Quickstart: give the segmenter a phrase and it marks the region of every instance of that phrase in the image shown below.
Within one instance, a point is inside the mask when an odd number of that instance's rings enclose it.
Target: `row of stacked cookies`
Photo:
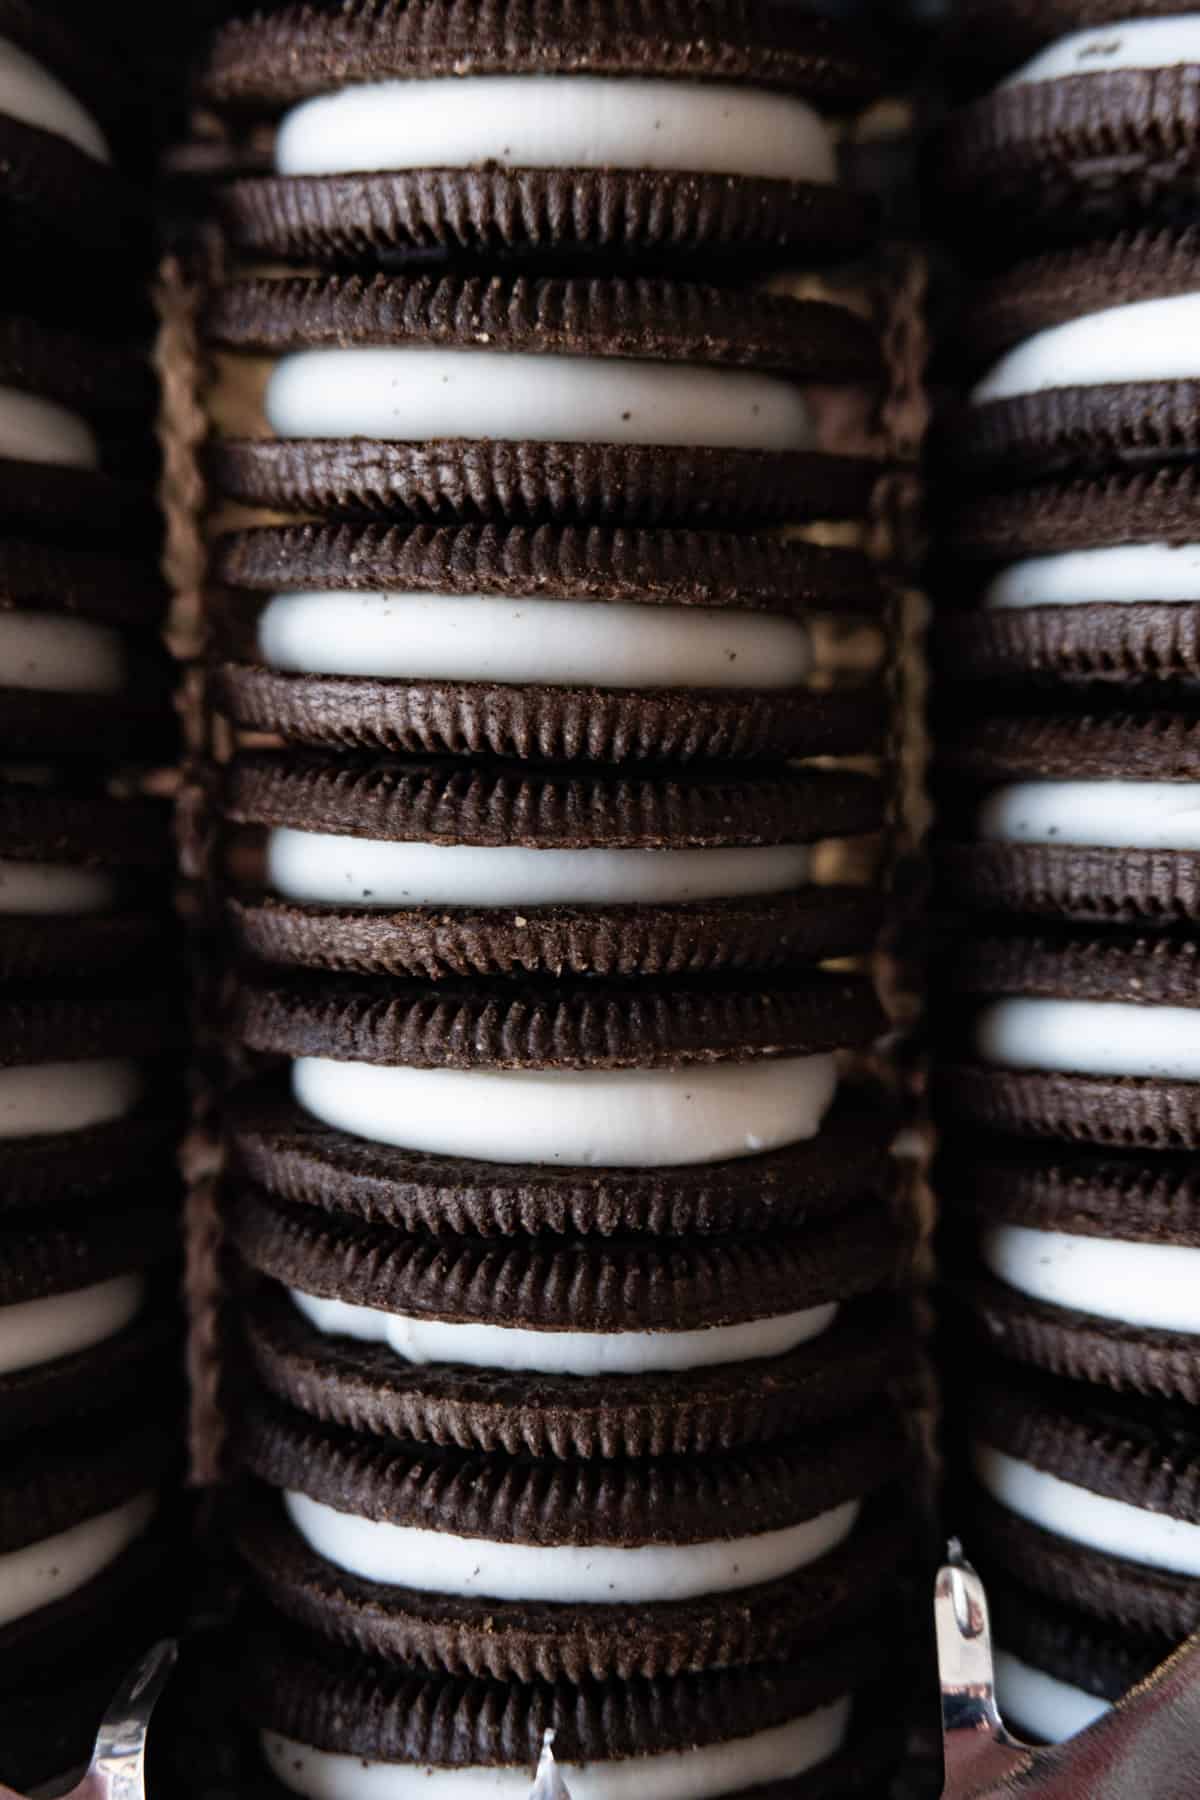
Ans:
[[[985,279],[962,334],[977,384],[952,431],[952,456],[977,490],[956,512],[941,636],[945,730],[944,894],[974,916],[955,971],[949,1028],[959,1039],[942,1068],[944,1207],[959,1220],[958,1278],[981,1336],[1006,1360],[968,1397],[976,1498],[965,1502],[963,1530],[997,1578],[1005,1702],[1018,1727],[1059,1739],[1095,1717],[1200,1621],[1200,1313],[1197,1309],[1200,986],[1197,981],[1196,628],[1200,559],[1195,323],[1200,316],[1200,246],[1187,223],[1200,174],[1188,96],[1200,77],[1200,16],[1160,3],[978,3],[965,5],[961,46],[977,81],[1006,76],[951,125],[958,185],[1019,261]],[[1005,232],[1004,207],[1019,208],[1020,231]]]
[[[871,405],[882,367],[875,332],[854,309],[757,285],[758,272],[847,256],[866,241],[867,209],[836,184],[832,114],[862,105],[878,79],[857,44],[815,19],[753,4],[352,3],[332,11],[297,6],[216,36],[199,84],[232,176],[215,195],[235,267],[210,291],[200,325],[213,362],[207,471],[214,495],[243,509],[211,551],[217,700],[242,737],[224,776],[226,915],[240,957],[231,1020],[239,1056],[257,1070],[229,1102],[226,1216],[240,1271],[235,1448],[247,1480],[236,1532],[255,1598],[241,1674],[247,1722],[277,1784],[303,1795],[427,1791],[429,1782],[522,1794],[547,1727],[574,1795],[835,1795],[877,1779],[894,1748],[894,1716],[871,1701],[890,1649],[885,1605],[906,1548],[903,1435],[885,1389],[907,1358],[889,1291],[898,1266],[886,1108],[838,1071],[886,1025],[868,977],[817,965],[870,951],[882,914],[877,892],[816,879],[838,844],[879,832],[886,804],[880,780],[828,760],[880,751],[885,707],[876,684],[841,690],[813,673],[821,618],[879,629],[885,595],[864,551],[815,541],[809,525],[863,521],[878,467],[832,444]],[[262,259],[320,272],[259,275]]]
[[[179,1197],[172,1142],[178,1107],[164,1058],[184,1048],[172,935],[170,806],[143,793],[143,774],[173,752],[170,680],[157,635],[167,595],[156,571],[151,471],[144,460],[154,402],[147,357],[128,345],[150,331],[144,297],[147,237],[118,162],[130,113],[123,79],[94,51],[60,31],[44,7],[8,0],[0,8],[0,213],[6,241],[0,285],[0,1373],[0,1779],[23,1790],[63,1776],[85,1759],[101,1711],[122,1672],[158,1627],[178,1378],[179,1332],[171,1311]]]

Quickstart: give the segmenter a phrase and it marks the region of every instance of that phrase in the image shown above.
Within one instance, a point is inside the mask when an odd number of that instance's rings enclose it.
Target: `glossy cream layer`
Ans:
[[[96,122],[75,97],[54,75],[11,40],[0,36],[0,113],[67,141],[86,154],[104,163],[110,160],[107,144]]]
[[[986,609],[1022,608],[1047,605],[1200,601],[1200,543],[1179,544],[1154,543],[1114,545],[1025,559],[1006,567],[989,582],[981,600]]]
[[[0,1553],[0,1627],[27,1616],[77,1591],[111,1564],[147,1529],[156,1507],[155,1496],[147,1493],[103,1514],[20,1549]]]
[[[471,907],[669,903],[773,894],[791,890],[806,881],[810,856],[803,846],[657,850],[633,849],[537,849],[501,846],[487,847],[370,840],[280,828],[270,831],[267,846],[268,883],[277,894],[302,902],[376,909],[440,906]]]
[[[126,680],[126,660],[120,635],[110,628],[88,621],[53,614],[0,610],[0,686],[56,693],[109,694],[119,692]]]
[[[28,1065],[0,1068],[0,1140],[36,1135],[65,1133],[116,1120],[133,1110],[144,1089],[138,1064],[122,1058]]]
[[[680,1371],[779,1356],[819,1336],[831,1325],[838,1309],[833,1303],[729,1325],[687,1330],[589,1332],[575,1329],[530,1329],[415,1317],[291,1290],[292,1300],[320,1333],[385,1344],[409,1364],[437,1363],[521,1372],[595,1377]]]
[[[1200,1249],[1189,1246],[1092,1237],[1008,1224],[986,1226],[981,1236],[981,1252],[986,1266],[1007,1284],[1037,1300],[1146,1329],[1200,1333]]]
[[[99,448],[93,430],[82,417],[52,400],[0,383],[0,459],[94,470],[99,466]]]
[[[75,916],[104,912],[114,904],[117,891],[116,877],[107,870],[68,865],[0,858],[0,915],[43,916]]]
[[[977,835],[988,841],[1122,848],[1200,850],[1200,783],[1128,780],[1049,780],[1017,783],[991,790],[977,812]]]
[[[266,388],[265,409],[270,429],[282,438],[367,438],[383,440],[480,439],[785,450],[814,448],[815,436],[810,408],[799,386],[781,377],[745,371],[619,358],[509,352],[477,348],[440,348],[412,344],[395,347],[321,348],[290,353],[275,364]]]
[[[995,1676],[997,1703],[1002,1716],[1014,1735],[1024,1735],[1045,1743],[1059,1743],[1075,1735],[1111,1709],[1109,1702],[1035,1668],[1010,1653],[998,1649],[995,1660]]]
[[[837,1076],[832,1054],[669,1069],[597,1070],[467,1070],[387,1067],[309,1057],[293,1064],[293,1088],[300,1105],[325,1123],[366,1139],[417,1150],[489,1161],[608,1167],[649,1167],[704,1163],[751,1155],[815,1136],[833,1098]]]
[[[972,391],[971,401],[977,404],[1060,388],[1130,382],[1189,379],[1200,375],[1200,292],[1145,300],[1108,308],[1039,332],[1007,353]]]
[[[1163,18],[1122,20],[1105,26],[1084,29],[1065,35],[1046,47],[1002,85],[1013,86],[1060,79],[1064,77],[1121,70],[1164,69],[1180,65],[1200,63],[1200,16],[1183,12]]]
[[[1094,1075],[1200,1081],[1200,1008],[1035,998],[1009,998],[986,1004],[975,1019],[974,1039],[977,1052],[986,1061],[1014,1068]]]
[[[145,1297],[145,1281],[140,1275],[125,1275],[69,1292],[0,1307],[0,1376],[37,1366],[85,1350],[119,1333],[139,1314]]]
[[[812,669],[812,647],[808,629],[797,619],[737,609],[479,595],[451,596],[422,593],[299,592],[275,595],[263,610],[258,627],[259,651],[267,665],[289,671],[393,679],[526,683],[559,687],[778,689],[799,685]]]
[[[1094,1550],[1150,1566],[1195,1577],[1200,1576],[1200,1525],[1110,1498],[1061,1479],[987,1445],[975,1446],[974,1461],[977,1476],[988,1493],[1003,1506],[1047,1531]]]
[[[287,175],[500,165],[509,168],[641,169],[720,173],[829,184],[837,178],[833,138],[818,114],[802,100],[779,93],[725,84],[586,75],[553,74],[383,81],[351,86],[298,104],[283,119],[275,143],[275,169]]]
[[[794,1779],[836,1754],[845,1740],[852,1703],[847,1696],[780,1726],[721,1743],[618,1761],[558,1762],[573,1800],[711,1800],[756,1786]],[[529,1800],[532,1768],[472,1766],[457,1768],[371,1762],[361,1757],[317,1750],[269,1731],[260,1738],[268,1765],[285,1787],[312,1800],[418,1800],[425,1796],[448,1796],[455,1800]]]
[[[853,1500],[789,1527],[752,1536],[679,1545],[655,1544],[625,1548],[579,1544],[541,1546],[457,1536],[449,1532],[368,1519],[342,1512],[300,1493],[288,1492],[284,1503],[294,1526],[312,1549],[336,1566],[369,1581],[439,1594],[561,1604],[633,1604],[674,1601],[735,1591],[780,1578],[818,1560],[850,1536],[861,1505]]]

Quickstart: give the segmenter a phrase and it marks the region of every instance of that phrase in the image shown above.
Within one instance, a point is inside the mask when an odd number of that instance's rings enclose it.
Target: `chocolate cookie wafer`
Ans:
[[[976,317],[982,347],[999,358],[972,390],[953,432],[953,457],[975,475],[1006,478],[1084,473],[1194,458],[1198,444],[1195,321],[1200,304],[1200,239],[1190,230],[1134,233],[1016,266],[986,290],[966,330],[974,335]]]
[[[974,1464],[982,1495],[971,1528],[988,1560],[1036,1591],[1094,1617],[1176,1641],[1194,1630],[1199,1613],[1196,1412],[1174,1403],[1113,1396],[1077,1383],[1027,1380],[1018,1387],[1009,1374],[980,1391],[975,1403]]]
[[[881,898],[867,889],[816,887],[810,879],[811,841],[869,831],[882,824],[883,792],[865,776],[819,772],[735,778],[557,774],[498,764],[421,763],[266,753],[241,757],[230,770],[224,814],[243,828],[240,855],[255,879],[227,902],[235,937],[265,961],[352,972],[431,976],[442,974],[670,974],[780,965],[847,954],[871,945],[882,918]]]
[[[882,725],[882,696],[872,687],[821,688],[813,679],[812,619],[881,616],[884,599],[874,566],[858,552],[723,533],[563,527],[406,528],[363,524],[266,529],[227,535],[214,548],[214,576],[227,587],[221,630],[227,657],[217,673],[221,703],[243,726],[340,748],[535,757],[541,760],[691,760],[835,754],[869,747]]]
[[[1163,1150],[1193,1147],[1200,1127],[1200,1066],[1194,1046],[1200,1044],[1200,991],[1195,976],[1197,944],[1189,939],[1081,932],[1071,935],[980,937],[962,947],[950,977],[950,990],[971,1003],[964,1053],[945,1059],[937,1080],[946,1115],[985,1128],[1111,1147]]]
[[[239,1545],[257,1584],[275,1604],[309,1629],[388,1660],[513,1681],[643,1677],[781,1658],[870,1609],[894,1546],[897,1499],[882,1492],[900,1473],[904,1452],[894,1418],[881,1408],[771,1444],[706,1456],[570,1461],[475,1454],[320,1426],[296,1412],[263,1408],[246,1418],[241,1455],[263,1488],[244,1510]]]
[[[954,679],[1003,680],[1014,688],[1030,684],[1158,687],[1193,682],[1200,674],[1200,491],[1192,464],[1180,463],[1140,472],[1122,472],[987,495],[964,503],[951,518],[947,542],[951,561],[940,580],[946,603],[937,624],[934,653]]]
[[[861,34],[752,0],[731,7],[645,0],[635,7],[498,0],[485,6],[422,2],[345,10],[335,19],[306,4],[235,23],[216,36],[200,81],[205,96],[231,121],[277,118],[272,172],[233,182],[220,199],[234,241],[278,257],[359,262],[397,251],[559,258],[651,259],[845,256],[862,245],[871,217],[861,198],[838,188],[833,134],[822,113],[858,109],[879,91],[881,72]]]
[[[225,431],[209,450],[209,471],[220,492],[250,505],[329,516],[403,515],[446,523],[486,520],[710,525],[851,517],[864,511],[877,465],[822,450],[817,384],[873,383],[881,370],[875,333],[864,320],[840,305],[664,281],[390,276],[236,281],[217,291],[203,323],[208,342],[229,352],[210,403]]]
[[[1009,15],[1015,21],[1014,61],[1035,42],[1043,46],[990,93],[962,110],[950,123],[940,167],[959,233],[969,239],[976,229],[971,210],[985,203],[991,232],[995,215],[1020,222],[1022,237],[1077,238],[1150,216],[1187,217],[1195,201],[1200,161],[1191,93],[1200,56],[1194,16],[1177,8],[1165,15],[1159,0],[1133,0],[1115,13],[1106,0],[1040,9],[1037,24],[1028,26],[1034,7],[988,7],[998,31],[982,36],[984,45],[1003,32]]]
[[[1118,1389],[1179,1396],[1195,1404],[1200,1396],[1200,1321],[1190,1305],[1195,1289],[1194,1260],[1200,1247],[1200,1215],[1192,1165],[1186,1157],[1101,1154],[1063,1149],[966,1148],[951,1138],[942,1151],[943,1191],[976,1240],[980,1274],[964,1283],[974,1318],[996,1351],[1062,1375]]]
[[[831,1640],[819,1661],[616,1683],[517,1685],[395,1668],[302,1636],[270,1616],[255,1626],[241,1662],[244,1714],[260,1736],[262,1753],[280,1788],[301,1792],[348,1764],[398,1765],[397,1775],[419,1771],[432,1796],[472,1778],[527,1783],[547,1732],[553,1733],[556,1759],[566,1780],[586,1799],[593,1782],[610,1783],[636,1775],[665,1800],[688,1800],[697,1790],[731,1796],[788,1794],[798,1800],[821,1800],[871,1789],[894,1750],[894,1735],[870,1704],[888,1652],[888,1633],[876,1626]]]
[[[939,753],[952,800],[946,843],[940,853],[946,894],[953,903],[1095,924],[1123,922],[1157,926],[1192,922],[1200,909],[1200,836],[1193,837],[1200,726],[1187,712],[1096,712],[992,718],[946,734]]]

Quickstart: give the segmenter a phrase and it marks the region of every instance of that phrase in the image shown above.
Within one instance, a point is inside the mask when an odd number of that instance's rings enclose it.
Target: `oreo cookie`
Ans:
[[[952,446],[955,459],[976,475],[1002,478],[1078,474],[1194,458],[1200,445],[1200,384],[1190,341],[1200,297],[1200,239],[1193,231],[1133,233],[1102,245],[1057,254],[1016,266],[985,292],[970,328],[998,358],[976,386],[956,423]]]
[[[1094,1621],[1008,1580],[990,1586],[989,1597],[996,1643],[996,1694],[1001,1714],[1012,1733],[1024,1741],[1060,1743],[1100,1717],[1164,1662],[1176,1647],[1170,1637],[1133,1632]]]
[[[966,1283],[973,1318],[994,1350],[1057,1374],[1112,1388],[1200,1401],[1200,1333],[1189,1307],[1193,1262],[1200,1254],[1200,1215],[1193,1167],[1186,1157],[1168,1154],[1151,1158],[1061,1150],[966,1149],[951,1140],[943,1150],[944,1192],[964,1196],[958,1204],[976,1239],[980,1274]]]
[[[743,1239],[474,1240],[415,1237],[243,1192],[231,1200],[231,1235],[245,1263],[264,1277],[248,1307],[246,1330],[260,1380],[279,1397],[315,1417],[361,1431],[515,1455],[619,1457],[710,1452],[767,1439],[860,1405],[894,1374],[902,1344],[885,1307],[854,1304],[894,1278],[900,1245],[882,1207],[861,1208],[795,1234]]]
[[[881,69],[860,33],[750,0],[732,7],[645,0],[635,8],[500,0],[484,8],[426,0],[330,18],[308,5],[231,24],[213,40],[201,90],[230,122],[278,118],[272,172],[234,181],[220,198],[233,240],[255,251],[302,260],[359,262],[399,252],[582,260],[621,259],[844,257],[861,247],[872,219],[862,198],[837,187],[833,135],[820,114],[861,108],[881,90]],[[389,96],[403,82],[406,129],[397,132]]]
[[[957,792],[959,821],[939,855],[948,900],[992,911],[1010,911],[1089,924],[1132,923],[1157,927],[1192,922],[1200,912],[1200,837],[1191,843],[1189,797],[1200,766],[1200,729],[1186,713],[1120,712],[993,718],[948,734],[938,756]]]
[[[356,1435],[265,1406],[244,1420],[240,1454],[263,1488],[246,1502],[237,1538],[253,1578],[272,1603],[306,1628],[366,1653],[418,1667],[516,1681],[645,1678],[784,1658],[871,1610],[896,1550],[895,1499],[881,1494],[905,1460],[894,1416],[880,1409],[770,1445],[704,1457],[563,1462],[476,1454]]]
[[[166,803],[140,797],[119,797],[81,785],[0,778],[0,975],[5,979],[87,977],[127,965],[136,957],[163,955],[171,941],[169,880],[172,858],[170,810]]]
[[[301,1790],[328,1755],[419,1769],[431,1787],[488,1770],[496,1781],[530,1777],[546,1733],[552,1733],[557,1764],[568,1781],[615,1764],[622,1778],[638,1763],[667,1800],[682,1800],[703,1779],[711,1790],[738,1796],[780,1794],[811,1800],[868,1791],[881,1779],[896,1748],[895,1728],[875,1692],[890,1645],[881,1623],[831,1640],[819,1660],[613,1684],[588,1679],[580,1686],[537,1682],[525,1686],[393,1667],[299,1635],[274,1617],[256,1621],[239,1664],[243,1710],[279,1787]]]
[[[965,1056],[947,1056],[936,1079],[940,1102],[947,1118],[988,1129],[1118,1148],[1163,1150],[1193,1148],[1200,1132],[1200,1063],[1193,1063],[1193,1033],[1200,1030],[1195,942],[1170,936],[1155,939],[1099,932],[1027,937],[980,937],[960,948],[950,987],[973,1003]]]
[[[877,573],[862,553],[725,533],[564,527],[396,527],[363,524],[274,528],[232,534],[216,544],[213,572],[227,590],[220,630],[227,656],[216,676],[221,703],[238,724],[336,748],[537,757],[540,761],[734,759],[835,753],[869,747],[883,729],[882,695],[873,687],[830,687],[813,678],[812,619],[880,617],[884,602]]]
[[[815,887],[806,842],[875,830],[882,824],[883,794],[866,776],[827,773],[735,778],[556,775],[491,764],[465,766],[263,753],[241,757],[229,770],[225,818],[251,828],[243,851],[256,873],[255,885],[226,902],[233,933],[244,948],[265,961],[338,971],[424,976],[510,974],[669,974],[793,964],[868,948],[882,923],[882,899],[868,889]]]
[[[1195,579],[1200,539],[1200,498],[1193,466],[1185,463],[1139,472],[1123,472],[987,495],[964,503],[949,520],[948,541],[953,564],[943,575],[947,603],[938,621],[934,649],[939,661],[955,678],[999,680],[1018,685],[1156,686],[1192,682],[1200,676],[1200,582]],[[957,604],[965,584],[968,603]]]
[[[1177,1641],[1195,1629],[1200,1613],[1200,1582],[1196,1580],[1197,1494],[1197,1443],[1194,1411],[1169,1402],[1119,1398],[1076,1383],[1028,1382],[1019,1386],[1009,1377],[980,1391],[974,1405],[975,1471],[982,1491],[971,1528],[982,1554],[1016,1580],[1055,1601],[1144,1634]]]
[[[947,131],[940,166],[959,232],[969,236],[975,228],[970,209],[984,201],[1042,237],[1079,238],[1150,216],[1185,217],[1194,203],[1200,162],[1191,93],[1200,56],[1188,16],[1164,11],[1156,0],[1122,6],[1116,14],[1103,0],[1096,5],[1046,7],[1032,28],[1025,21],[1034,9],[989,7],[998,29],[981,37],[985,49],[1014,22],[1013,49],[1043,45],[996,89],[959,112]],[[963,32],[973,34],[973,17],[968,15]]]
[[[176,1219],[165,1195],[156,1195],[152,1204],[138,1195],[118,1209],[101,1207],[82,1218],[77,1211],[51,1216],[6,1218],[0,1237],[0,1439],[111,1405],[121,1393],[131,1400],[136,1390],[142,1408],[156,1379],[153,1359],[169,1348],[172,1333],[166,1306],[156,1299],[156,1275],[175,1249]]]
[[[220,492],[247,505],[336,517],[385,513],[448,524],[488,520],[612,524],[737,524],[858,516],[864,512],[878,465],[822,450],[820,408],[811,384],[874,383],[882,368],[875,334],[866,321],[839,305],[663,281],[392,276],[236,281],[217,291],[203,323],[208,342],[228,351],[276,358],[262,393],[263,368],[228,367],[211,403],[226,432],[208,452],[209,473]]]

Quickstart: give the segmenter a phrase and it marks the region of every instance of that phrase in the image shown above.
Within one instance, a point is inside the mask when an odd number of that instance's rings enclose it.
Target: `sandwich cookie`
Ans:
[[[265,1404],[247,1416],[240,1438],[242,1460],[261,1486],[246,1499],[237,1539],[253,1579],[272,1603],[306,1629],[392,1662],[505,1681],[629,1679],[784,1659],[873,1609],[899,1549],[899,1495],[884,1491],[901,1473],[906,1456],[895,1414],[885,1406],[774,1443],[704,1456],[570,1461],[486,1455],[350,1433]]]
[[[219,627],[228,657],[217,674],[220,703],[240,724],[300,741],[416,754],[469,752],[553,761],[781,758],[868,748],[882,729],[882,697],[874,687],[821,687],[810,626],[816,617],[882,619],[885,601],[875,568],[862,553],[725,533],[564,527],[404,528],[364,524],[273,528],[231,534],[215,546],[212,571],[227,593]]]
[[[147,430],[153,414],[154,391],[147,359],[125,347],[102,346],[71,333],[9,315],[0,318],[0,523],[18,536],[43,537],[55,546],[93,539],[148,542],[158,524],[147,488],[114,470],[105,450],[122,437],[132,441]],[[90,653],[81,643],[75,660],[98,669],[106,657],[95,644],[96,624]],[[145,576],[135,571],[134,582],[145,592]],[[76,635],[86,629],[80,619]]]
[[[1170,1638],[1114,1629],[1036,1595],[1012,1582],[998,1582],[988,1589],[996,1643],[995,1674],[997,1704],[1008,1728],[1025,1742],[1059,1743],[1077,1734],[1102,1716],[1157,1668],[1177,1647]]]
[[[397,251],[584,258],[844,257],[862,246],[872,219],[862,199],[837,188],[835,125],[824,115],[861,109],[881,90],[881,71],[861,37],[820,18],[789,18],[750,0],[729,7],[646,0],[635,6],[493,0],[483,9],[460,0],[346,9],[334,19],[307,4],[231,24],[216,36],[200,84],[206,99],[232,120],[275,118],[274,173],[232,183],[223,196],[224,217],[236,243],[277,257],[361,262]]]
[[[121,70],[72,36],[50,10],[33,0],[5,0],[0,7],[0,210],[13,263],[49,256],[67,266],[71,257],[126,254],[139,223],[133,193],[113,166],[111,127],[119,132],[122,109],[130,103],[130,90]]]
[[[78,1204],[171,1167],[170,1147],[179,1122],[177,1108],[160,1091],[162,1062],[184,1048],[185,1016],[180,997],[159,980],[145,983],[138,993],[81,983],[52,992],[44,985],[7,987],[0,998],[0,1213],[57,1202]]]
[[[798,1230],[852,1205],[889,1196],[895,1179],[889,1146],[899,1124],[881,1094],[845,1087],[822,1117],[818,1134],[772,1151],[700,1163],[664,1164],[654,1168],[513,1164],[412,1150],[363,1138],[321,1122],[274,1082],[248,1083],[230,1099],[225,1115],[227,1142],[237,1173],[283,1203],[354,1217],[407,1234],[494,1239],[510,1237],[719,1236]]]
[[[1190,231],[1139,232],[1018,265],[988,288],[969,320],[970,339],[998,358],[971,390],[950,447],[955,460],[975,475],[1025,480],[1031,476],[1075,474],[1195,457],[1200,449],[1200,360],[1194,342],[1200,311],[1200,234]]]
[[[941,764],[958,791],[960,822],[941,857],[948,899],[973,906],[1097,924],[1121,922],[1161,925],[1193,921],[1200,911],[1200,724],[1183,713],[1120,713],[996,718],[955,733],[941,746]]]
[[[945,30],[942,50],[956,78],[976,83],[996,82],[1015,70],[1045,47],[1086,28],[1112,28],[1134,20],[1177,18],[1179,0],[960,0]]]
[[[210,402],[215,418],[232,428],[210,447],[208,471],[221,493],[252,506],[337,516],[400,514],[443,523],[483,520],[719,525],[849,517],[864,513],[878,464],[822,450],[822,420],[829,384],[875,384],[882,368],[876,334],[862,317],[831,303],[658,280],[381,276],[237,281],[218,290],[202,324],[209,343],[226,352]]]
[[[968,1150],[951,1142],[942,1150],[945,1190],[955,1211],[966,1213],[977,1239],[980,1277],[969,1284],[972,1316],[995,1350],[1063,1376],[1120,1389],[1200,1400],[1200,1310],[1196,1303],[1200,1265],[1200,1196],[1192,1159],[1169,1154],[1151,1159],[1070,1151]]]
[[[986,200],[989,221],[997,210],[1027,233],[1079,237],[1149,216],[1184,216],[1195,203],[1200,166],[1193,93],[1200,56],[1200,29],[1194,13],[1165,9],[1159,0],[1132,0],[1115,11],[1106,0],[1094,5],[1083,2],[1074,7],[1048,6],[1035,30],[1043,46],[990,93],[959,112],[947,130],[941,167],[960,231],[983,225],[971,212]],[[1070,14],[1075,14],[1065,35],[1048,42],[1045,34]],[[1033,12],[1033,6],[1011,9],[1014,16]]]
[[[124,798],[64,782],[46,785],[12,778],[6,773],[0,777],[0,977],[6,980],[92,975],[129,964],[134,957],[161,953],[170,941],[171,816],[168,804],[141,797]]]
[[[1197,943],[1187,940],[1094,933],[1065,936],[980,938],[962,948],[951,979],[954,989],[976,1002],[966,1033],[969,1059],[944,1061],[937,1083],[946,1117],[1002,1131],[1120,1148],[1193,1149],[1200,1136],[1200,987],[1196,975]]]
[[[800,1232],[738,1239],[486,1239],[417,1237],[243,1191],[232,1200],[231,1234],[244,1263],[261,1275],[245,1323],[259,1377],[276,1395],[317,1418],[371,1433],[515,1454],[612,1457],[696,1453],[770,1439],[811,1421],[854,1409],[894,1375],[901,1342],[885,1307],[853,1304],[895,1276],[900,1243],[882,1205],[854,1208]]]
[[[151,1357],[167,1348],[169,1333],[164,1306],[155,1304],[155,1275],[176,1247],[175,1193],[169,1189],[151,1197],[135,1196],[119,1209],[104,1206],[83,1216],[77,1211],[37,1218],[5,1216],[0,1246],[0,1438],[114,1404],[116,1395],[138,1393],[141,1408],[155,1377]]]
[[[611,1684],[589,1680],[579,1687],[538,1682],[527,1686],[395,1668],[301,1636],[274,1619],[253,1627],[239,1667],[242,1707],[278,1788],[317,1800],[358,1800],[366,1788],[402,1796],[478,1791],[525,1800],[545,1733],[552,1732],[556,1764],[578,1800],[627,1800],[634,1794],[660,1800],[706,1800],[718,1796],[787,1796],[791,1800],[825,1800],[866,1790],[882,1779],[897,1743],[885,1709],[872,1707],[890,1648],[886,1631],[848,1633],[825,1645],[820,1659]]]
[[[973,1469],[981,1491],[972,1527],[983,1554],[1008,1575],[1050,1599],[1140,1632],[1178,1641],[1195,1629],[1200,1616],[1200,1504],[1197,1497],[1198,1443],[1194,1411],[1175,1403],[1119,1397],[1069,1382],[1017,1383],[1008,1375],[978,1392],[974,1404]]]
[[[816,886],[811,879],[813,841],[877,830],[883,819],[883,792],[868,777],[836,772],[660,776],[533,773],[518,766],[349,760],[328,755],[262,753],[242,756],[229,770],[224,816],[244,828],[241,855],[254,871],[254,886],[226,902],[234,935],[244,948],[266,961],[342,971],[436,977],[440,974],[683,974],[820,960],[869,948],[883,920],[881,898],[867,889]]]
[[[320,1122],[374,1143],[485,1162],[651,1169],[757,1155],[816,1137],[838,1085],[836,1050],[867,1046],[887,1022],[871,985],[862,977],[816,972],[775,976],[765,985],[728,979],[614,982],[387,982],[303,973],[246,975],[233,998],[232,1030],[245,1048],[290,1061],[294,1096]]]
[[[1140,472],[1126,471],[983,496],[965,503],[950,522],[949,541],[953,563],[944,580],[947,603],[936,625],[935,652],[948,678],[1103,685],[1191,683],[1200,678],[1200,490],[1193,465],[1183,463]]]

